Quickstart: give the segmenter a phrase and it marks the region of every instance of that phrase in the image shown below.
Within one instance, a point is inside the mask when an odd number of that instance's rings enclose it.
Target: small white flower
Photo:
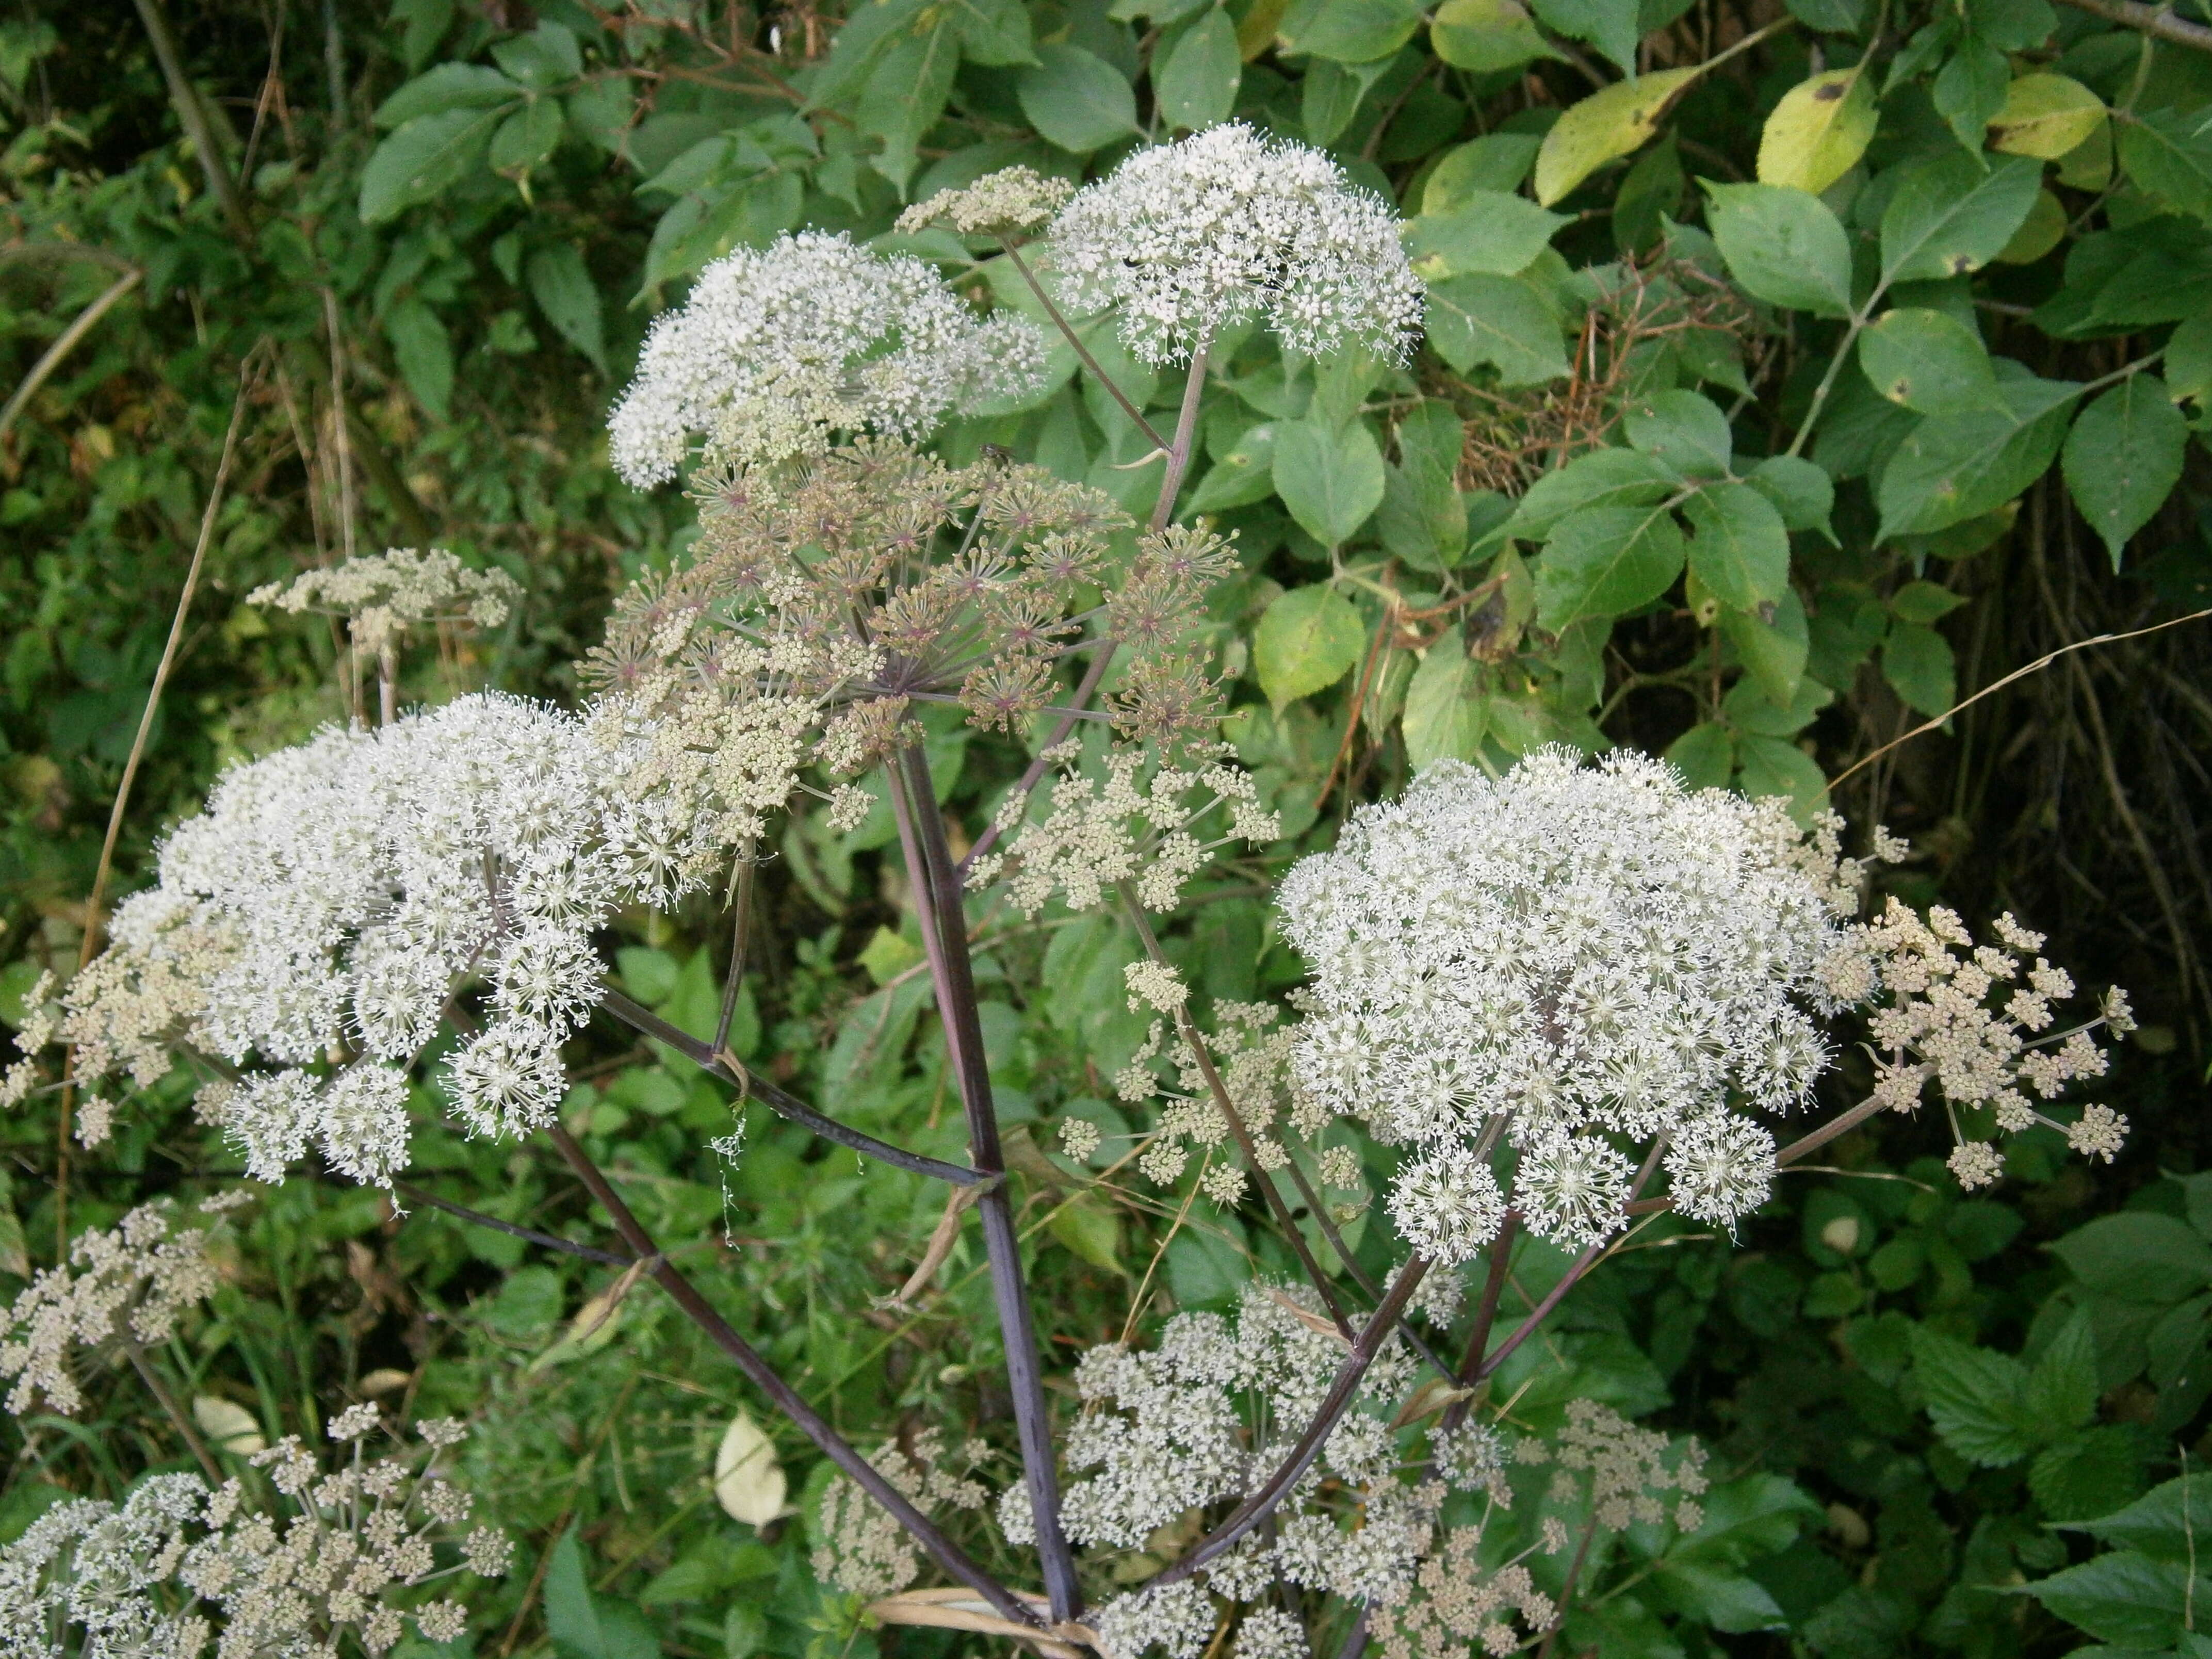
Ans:
[[[1764,1128],[1731,1114],[1716,1111],[1678,1127],[1663,1158],[1676,1209],[1687,1216],[1733,1229],[1738,1220],[1765,1202],[1777,1167],[1773,1139]]]

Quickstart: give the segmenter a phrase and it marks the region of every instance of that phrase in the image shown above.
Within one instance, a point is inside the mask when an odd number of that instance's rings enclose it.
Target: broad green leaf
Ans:
[[[1610,617],[1632,611],[1662,595],[1682,572],[1686,552],[1683,538],[1669,511],[1663,506],[1586,507],[1563,519],[1553,532],[1534,570],[1540,623],[1555,635],[1586,617]]]
[[[2029,1489],[2039,1507],[2053,1522],[2111,1514],[2143,1494],[2143,1432],[2137,1425],[2122,1423],[2094,1426],[2070,1433],[2038,1455],[2029,1468]]]
[[[1668,1559],[1662,1561],[1653,1575],[1663,1597],[1677,1610],[1716,1630],[1734,1633],[1786,1629],[1790,1621],[1770,1592],[1759,1582],[1737,1568],[1696,1560]]]
[[[927,0],[878,0],[877,3],[863,4],[852,9],[834,36],[828,58],[817,72],[809,89],[809,108],[823,108],[843,102],[862,88],[884,55],[930,8]]]
[[[2039,188],[2021,227],[1996,257],[1997,264],[2031,264],[2042,258],[2066,238],[2069,216],[2063,202],[2048,188]]]
[[[1383,58],[1364,64],[1342,64],[1332,58],[1319,58],[1310,60],[1301,86],[1300,117],[1308,139],[1316,145],[1332,145],[1348,125],[1370,90],[1389,69],[1394,59]]]
[[[2138,1552],[2154,1559],[2180,1563],[2204,1552],[2208,1529],[2212,1529],[2212,1475],[2200,1473],[2167,1480],[2114,1513],[2071,1523],[2071,1529],[2087,1532],[2107,1545]]]
[[[1543,40],[1525,8],[1516,0],[1445,0],[1431,19],[1430,42],[1437,56],[1449,65],[1481,73],[1516,69],[1534,59],[1559,57],[1558,52]]]
[[[881,149],[870,164],[903,195],[916,163],[921,139],[938,122],[952,88],[961,52],[958,30],[952,21],[941,17],[932,28],[902,38],[884,55],[860,98],[855,120],[860,133],[881,140]],[[1018,84],[1027,109],[1030,76],[1042,71],[1025,70]],[[1127,84],[1103,64],[1108,77],[1127,96]],[[1032,122],[1048,137],[1054,137],[1032,112]]]
[[[403,379],[419,405],[436,421],[442,423],[450,418],[450,402],[454,376],[454,360],[447,329],[429,306],[417,298],[394,303],[386,312],[384,325]]]
[[[1817,532],[1834,542],[1829,522],[1834,500],[1834,483],[1824,468],[1799,456],[1777,455],[1760,461],[1746,475],[1745,481],[1773,502],[1788,530]]]
[[[1733,440],[1726,415],[1708,398],[1692,391],[1666,391],[1630,404],[1623,424],[1631,445],[1681,477],[1725,477],[1731,470]]]
[[[1214,512],[1263,500],[1274,493],[1273,470],[1276,429],[1275,422],[1264,421],[1249,427],[1228,448],[1215,455],[1213,465],[1181,508],[1184,515]]]
[[[1675,477],[1657,461],[1636,449],[1610,447],[1587,452],[1558,471],[1540,477],[1523,496],[1509,525],[1511,533],[1528,540],[1541,540],[1567,514],[1586,507],[1643,507],[1665,501],[1679,486]]]
[[[356,209],[363,222],[374,225],[392,218],[408,207],[429,200],[473,173],[482,161],[493,132],[505,117],[507,104],[494,106],[456,108],[413,119],[384,138],[362,168]]]
[[[1792,187],[1818,196],[1857,162],[1875,133],[1878,118],[1872,82],[1860,64],[1814,76],[1786,92],[1765,123],[1757,161],[1757,179],[1768,185]]]
[[[1038,132],[1060,149],[1083,155],[1138,131],[1133,92],[1119,70],[1083,48],[1060,42],[1047,42],[1037,46],[1038,64],[1023,70],[1016,82],[1019,105]]]
[[[1557,228],[1569,222],[1566,216],[1552,213],[1520,196],[1485,190],[1465,190],[1449,213],[1441,216],[1423,215],[1409,222],[1402,231],[1406,251],[1416,273],[1428,282],[1476,272],[1510,276],[1523,270],[1546,249]]]
[[[2179,1218],[2145,1211],[2124,1211],[2094,1220],[2066,1235],[2049,1247],[2084,1285],[2100,1296],[2141,1303],[2172,1304],[2212,1284],[2212,1248]]]
[[[1615,246],[1626,254],[1638,255],[1651,252],[1663,239],[1668,222],[1681,215],[1688,185],[1675,138],[1671,135],[1647,149],[1632,163],[1617,189],[1612,215]],[[1732,356],[1740,365],[1741,353],[1736,343],[1713,331],[1696,328],[1677,337],[1687,368],[1691,349],[1695,349],[1701,362],[1707,356],[1718,362]]]
[[[1320,583],[1291,590],[1276,599],[1263,615],[1253,635],[1253,663],[1261,688],[1278,711],[1291,702],[1332,685],[1356,666],[1366,647],[1368,633],[1355,607],[1328,584]]]
[[[515,180],[524,180],[550,157],[564,131],[564,116],[557,100],[540,95],[508,116],[495,131],[488,147],[487,163],[495,173]]]
[[[1936,109],[1966,151],[1978,160],[1986,125],[2002,109],[2011,67],[2004,53],[1990,42],[1970,35],[1962,40],[1939,71],[1929,89]]]
[[[1455,408],[1442,398],[1425,398],[1400,417],[1395,434],[1401,466],[1410,474],[1428,481],[1448,483],[1455,478],[1461,459],[1466,428]]]
[[[373,118],[376,126],[391,131],[424,116],[513,104],[524,95],[524,87],[491,66],[446,62],[405,82],[380,105]]]
[[[1457,562],[1468,546],[1466,502],[1449,480],[1416,476],[1400,466],[1386,467],[1385,493],[1375,521],[1384,548],[1394,556],[1419,568],[1441,571]]]
[[[1718,619],[1722,633],[1747,672],[1747,676],[1770,702],[1783,708],[1792,705],[1801,688],[1810,653],[1809,628],[1803,605],[1794,590],[1786,589],[1769,616],[1723,608]]]
[[[512,36],[492,46],[491,53],[501,68],[519,82],[542,91],[580,77],[583,67],[580,46],[573,31],[565,25],[550,20],[540,21],[531,33]]]
[[[1119,1255],[1120,1225],[1115,1210],[1088,1194],[1079,1194],[1054,1211],[1048,1227],[1054,1238],[1079,1259],[1105,1272],[1119,1274],[1126,1272]]]
[[[1533,385],[1565,375],[1569,368],[1558,319],[1528,284],[1515,277],[1477,274],[1451,278],[1429,289],[1426,326],[1432,343],[1449,363],[1463,373],[1482,363],[1495,366],[1504,386]]]
[[[1925,416],[1963,415],[2001,407],[1992,362],[1978,334],[1946,313],[1920,308],[1893,308],[1861,333],[1858,343],[1860,368],[1875,389],[1888,400]]]
[[[1789,700],[1779,701],[1768,698],[1755,676],[1747,675],[1731,688],[1723,702],[1723,712],[1731,726],[1740,732],[1765,737],[1793,737],[1810,723],[1833,699],[1833,692],[1816,680],[1802,678]]]
[[[2011,81],[2002,108],[1987,126],[1988,145],[1999,152],[2056,161],[2078,148],[2102,126],[2106,116],[2106,106],[2093,90],[2068,76],[2051,73],[2034,73]]]
[[[963,60],[988,66],[1030,65],[1037,61],[1029,11],[1021,0],[952,0]]]
[[[1325,545],[1336,546],[1348,540],[1380,504],[1386,483],[1379,447],[1364,422],[1355,421],[1340,431],[1310,420],[1277,424],[1273,471],[1276,491],[1297,523]]]
[[[1881,669],[1887,681],[1909,707],[1931,718],[1948,713],[1956,701],[1955,658],[1948,640],[1931,628],[1902,622],[1889,629],[1881,649]]]
[[[1156,69],[1153,78],[1156,104],[1171,127],[1197,130],[1226,120],[1234,108],[1243,69],[1234,27],[1224,10],[1217,5],[1196,20],[1176,40],[1164,64]]]
[[[1740,764],[1736,786],[1742,793],[1753,798],[1772,797],[1788,799],[1792,815],[1803,823],[1826,805],[1826,780],[1817,762],[1787,738],[1747,734],[1739,739]]]
[[[2125,112],[2116,119],[2118,154],[2120,165],[2135,185],[2173,210],[2212,222],[2212,134],[2204,131],[2201,112],[2168,109],[2143,115]]]
[[[2212,401],[2212,314],[2184,321],[2169,337],[2161,367],[2169,393],[2175,400],[2190,399],[2202,405]]]
[[[1419,25],[1424,9],[1419,0],[1294,0],[1279,28],[1285,51],[1347,64],[1368,63],[1393,55],[1407,42]]]
[[[2020,1461],[2033,1450],[2040,1437],[2024,1418],[2023,1398],[2027,1375],[2012,1358],[1964,1343],[1923,1325],[1915,1327],[1911,1336],[1915,1376],[1936,1431],[1952,1449],[1972,1463],[1996,1468]]]
[[[1708,486],[1690,497],[1682,508],[1692,532],[1688,551],[1688,568],[1712,594],[1729,605],[1749,612],[1778,601],[1789,585],[1790,538],[1780,514],[1764,495],[1745,483],[1727,483]]]
[[[1843,316],[1850,310],[1851,264],[1849,242],[1840,222],[1826,204],[1802,189],[1775,184],[1728,185],[1707,183],[1713,237],[1734,277],[1749,292],[1767,303],[1826,316]]]
[[[1686,786],[1693,789],[1727,787],[1736,765],[1734,738],[1724,724],[1709,720],[1692,727],[1668,747],[1663,757],[1681,774]]]
[[[2024,1401],[2029,1417],[2051,1438],[2061,1430],[2082,1427],[2095,1417],[2099,1396],[2097,1354],[2087,1310],[2077,1310],[2039,1357],[2028,1376]]]
[[[2183,1632],[2185,1602],[2212,1599],[2212,1582],[2197,1576],[2191,1597],[2191,1571],[2187,1564],[2157,1561],[2132,1550],[2111,1552],[2021,1587],[2020,1593],[2033,1596],[2052,1613],[2076,1626],[2100,1641],[2130,1648],[2154,1651],[2171,1650]]]
[[[1638,0],[1531,0],[1538,17],[1553,29],[1592,44],[1626,75],[1633,77],[1637,72],[1636,51],[1644,28],[1640,25]]]
[[[2154,374],[2138,374],[2118,384],[2086,407],[2075,422],[2063,449],[2063,470],[2074,501],[2106,544],[2115,572],[2119,568],[2127,541],[2157,514],[2181,476],[2189,430],[2187,422],[2174,405],[2166,383]]]
[[[1946,150],[1905,164],[1881,222],[1881,272],[1883,283],[1951,277],[1979,270],[2004,248],[2026,218],[2040,184],[2041,165],[2029,156],[2013,156],[1984,165],[1982,157]]]
[[[1439,216],[1450,213],[1476,192],[1509,194],[1517,191],[1532,168],[1541,140],[1534,134],[1501,133],[1486,135],[1449,150],[1430,173],[1422,191],[1420,208],[1424,215]]]
[[[1703,72],[1701,66],[1653,72],[1607,87],[1566,109],[1547,133],[1540,149],[1535,168],[1535,194],[1540,204],[1548,207],[1563,198],[1605,163],[1632,153],[1652,137],[1675,97]]]
[[[557,332],[604,374],[606,370],[600,295],[586,266],[580,252],[574,243],[563,242],[532,252],[524,266],[528,288],[541,311]]]
[[[1923,417],[1898,447],[1881,471],[1875,491],[1881,518],[1879,537],[1930,533],[1991,511],[2017,495],[2046,471],[2059,451],[2077,387],[2071,383],[2023,379],[1999,382],[2000,409],[1966,416]]]
[[[1453,629],[1430,647],[1407,684],[1401,721],[1408,762],[1417,771],[1442,757],[1471,762],[1479,755],[1486,725],[1486,702],[1480,692],[1480,668],[1468,659],[1458,629]]]
[[[1908,623],[1931,624],[1966,601],[1964,596],[1927,580],[1917,580],[1906,583],[1890,597],[1888,603],[1893,614]]]
[[[543,1590],[546,1630],[561,1659],[658,1659],[661,1650],[658,1638],[642,1614],[628,1603],[594,1594],[590,1588],[575,1528],[572,1525],[553,1547]]]

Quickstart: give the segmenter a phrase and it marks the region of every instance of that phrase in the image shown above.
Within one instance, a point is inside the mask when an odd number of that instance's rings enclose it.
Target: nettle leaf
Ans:
[[[1999,408],[1967,415],[1923,417],[1897,447],[1881,470],[1875,493],[1881,516],[1879,538],[1930,533],[1991,511],[2021,493],[2047,470],[2063,442],[2078,385],[2023,377],[1998,383]]]
[[[1525,8],[1516,0],[1445,0],[1431,19],[1430,42],[1437,56],[1448,64],[1479,72],[1512,70],[1540,58],[1558,58],[1561,54],[1541,37]]]
[[[1631,404],[1623,424],[1631,445],[1683,478],[1724,477],[1732,470],[1733,439],[1726,415],[1711,400],[1696,392],[1674,389]]]
[[[1443,757],[1473,762],[1480,753],[1487,723],[1487,702],[1480,695],[1480,667],[1468,659],[1458,629],[1454,629],[1431,646],[1407,684],[1401,722],[1409,763],[1418,770]]]
[[[2087,1309],[2077,1310],[2052,1340],[2029,1374],[2023,1401],[2032,1420],[2044,1426],[2046,1434],[2085,1425],[2094,1417],[2100,1394],[2096,1347]]]
[[[1840,222],[1826,204],[1801,188],[1781,184],[1727,185],[1707,182],[1713,237],[1736,281],[1749,293],[1767,303],[1826,316],[1844,316],[1850,311],[1851,263],[1849,240]]]
[[[1765,123],[1757,161],[1757,179],[1765,185],[1791,187],[1818,196],[1859,161],[1874,135],[1878,119],[1872,82],[1861,64],[1812,76],[1785,93]]]
[[[1863,331],[1858,339],[1859,365],[1869,383],[1887,399],[1923,415],[1950,416],[2001,407],[1993,364],[1978,333],[1951,315],[1930,309],[1899,308],[1890,311]]]
[[[1960,151],[1946,151],[1906,163],[1881,218],[1880,232],[1883,283],[1952,277],[1978,270],[2006,246],[2025,220],[2040,186],[2041,167],[2033,157],[2011,156],[1984,165],[1983,158]]]
[[[2166,383],[2154,374],[2141,374],[2130,377],[2087,406],[2075,422],[2063,448],[2063,471],[2074,501],[2106,544],[2115,572],[2120,568],[2126,542],[2156,514],[2181,477],[2189,431],[2187,422],[2175,407]]]
[[[1344,677],[1359,661],[1367,643],[1367,630],[1356,608],[1326,582],[1289,590],[1268,606],[1253,635],[1253,662],[1261,687],[1278,711],[1291,702],[1326,688]]]
[[[1520,196],[1491,190],[1471,189],[1462,191],[1448,214],[1418,216],[1404,229],[1405,249],[1415,271],[1427,282],[1477,272],[1510,276],[1525,269],[1545,250],[1556,229],[1569,222],[1567,216],[1552,213]]]
[[[2174,1217],[2146,1211],[2126,1211],[2099,1218],[2064,1236],[2050,1247],[2081,1283],[2096,1293],[2132,1302],[2165,1304],[2177,1302],[2212,1284],[2212,1249],[2189,1225]]]
[[[1686,554],[1683,536],[1667,506],[1586,507],[1567,516],[1554,528],[1534,570],[1539,623],[1556,635],[1585,617],[1614,617],[1636,609],[1662,595],[1682,572]]]
[[[2076,1626],[2100,1641],[2148,1653],[2172,1649],[2183,1632],[2185,1605],[2212,1595],[2212,1583],[2199,1576],[2191,1586],[2190,1568],[2185,1564],[2157,1561],[2131,1550],[2112,1552],[2021,1587],[2018,1592],[2034,1597],[2050,1612]]]
[[[1382,459],[1374,437],[1364,423],[1356,421],[1341,429],[1310,420],[1277,424],[1273,470],[1275,490],[1298,525],[1327,546],[1337,546],[1348,540],[1382,502],[1386,481]]]
[[[1233,111],[1243,69],[1233,23],[1218,5],[1194,21],[1175,41],[1164,63],[1155,66],[1153,79],[1156,106],[1172,127],[1196,130],[1225,120]]]
[[[1701,67],[1651,72],[1606,88],[1566,109],[1545,135],[1535,165],[1535,192],[1539,204],[1549,208],[1607,162],[1633,153],[1656,135],[1658,125],[1676,96],[1703,72]]]
[[[2002,106],[1986,127],[1989,146],[2000,152],[2056,161],[2078,148],[2103,127],[2107,113],[2105,104],[2092,89],[2068,76],[2050,72],[2026,75],[2009,82]]]
[[[2133,183],[2173,210],[2212,222],[2212,135],[2203,131],[2202,112],[2168,109],[2144,114],[2125,112],[2116,115],[2118,156],[2121,166]]]
[[[2205,1528],[2212,1524],[2212,1474],[2195,1474],[2167,1480],[2114,1513],[2068,1523],[2069,1529],[2087,1532],[2106,1544],[2140,1553],[2151,1559],[2169,1562],[2185,1562],[2205,1551]]]
[[[1949,1448],[1971,1462],[1987,1467],[2000,1467],[2021,1461],[2034,1450],[2041,1437],[2026,1416],[2024,1401],[2028,1376],[2017,1361],[2005,1355],[1966,1344],[1922,1324],[1911,1333],[1915,1375],[1936,1430]]]
[[[362,168],[356,206],[362,222],[373,225],[389,220],[407,208],[430,200],[477,171],[495,131],[511,107],[505,105],[453,108],[410,120],[384,138]]]
[[[1528,283],[1517,278],[1483,273],[1450,278],[1429,289],[1426,316],[1429,339],[1446,362],[1463,373],[1486,363],[1497,368],[1501,383],[1508,386],[1537,384],[1566,375],[1569,368],[1558,318]]]
[[[1039,64],[1021,72],[1016,89],[1023,112],[1042,136],[1062,149],[1084,155],[1139,131],[1133,92],[1121,72],[1096,54],[1066,43],[1048,42],[1036,47]]]
[[[1709,486],[1691,496],[1682,508],[1692,532],[1688,551],[1688,568],[1712,594],[1728,605],[1749,612],[1778,601],[1788,586],[1790,556],[1789,534],[1778,510],[1761,493],[1745,483],[1729,483]]]

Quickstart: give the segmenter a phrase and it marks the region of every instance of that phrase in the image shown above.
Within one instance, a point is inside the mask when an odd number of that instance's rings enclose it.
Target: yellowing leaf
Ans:
[[[760,1528],[786,1512],[787,1483],[771,1443],[747,1413],[740,1411],[730,1424],[720,1443],[715,1462],[714,1492],[721,1508],[734,1519]]]
[[[1858,65],[1810,77],[1786,92],[1765,122],[1757,162],[1757,177],[1761,183],[1793,186],[1818,195],[1857,162],[1874,134],[1878,119],[1871,87]]]
[[[1658,124],[1678,94],[1704,71],[1702,67],[1659,71],[1607,87],[1565,110],[1545,137],[1537,158],[1534,177],[1538,202],[1547,207],[1560,200],[1606,162],[1632,153],[1656,135]]]
[[[258,1419],[243,1406],[220,1396],[204,1395],[194,1397],[191,1407],[195,1423],[216,1449],[247,1457],[265,1449],[267,1443]]]
[[[411,1371],[386,1367],[374,1370],[363,1376],[356,1385],[356,1392],[365,1398],[373,1398],[404,1389],[412,1379]]]
[[[1988,143],[1997,151],[2055,161],[2081,146],[2104,125],[2106,107],[2095,93],[2077,81],[2057,74],[2039,73],[2022,76],[2009,83],[2004,104],[1987,127]]]

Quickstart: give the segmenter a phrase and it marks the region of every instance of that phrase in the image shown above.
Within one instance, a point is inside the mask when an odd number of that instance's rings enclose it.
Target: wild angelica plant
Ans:
[[[471,1133],[546,1136],[610,1218],[623,1254],[528,1235],[647,1274],[842,1471],[817,1511],[818,1571],[884,1620],[945,1624],[1121,1658],[1194,1659],[1231,1632],[1244,1659],[1289,1659],[1318,1634],[1401,1659],[1548,1641],[1599,1533],[1703,1527],[1704,1455],[1583,1400],[1549,1443],[1476,1417],[1482,1388],[1626,1234],[1665,1209],[1731,1230],[1786,1167],[1881,1109],[1912,1109],[1932,1079],[1959,1133],[1963,1183],[1995,1173],[1984,1135],[2052,1119],[2029,1103],[2102,1069],[2092,1030],[2128,1029],[2117,993],[2096,1021],[2043,1036],[2073,983],[2009,918],[1981,949],[1944,913],[1857,921],[1864,866],[1842,854],[1842,824],[1686,787],[1658,763],[1543,751],[1498,778],[1446,763],[1288,873],[1276,896],[1281,929],[1313,974],[1288,1000],[1197,1005],[1154,929],[1221,848],[1273,841],[1279,824],[1221,742],[1207,589],[1238,568],[1233,543],[1174,516],[1215,340],[1257,318],[1297,350],[1402,352],[1422,299],[1389,212],[1316,152],[1231,125],[1146,149],[1079,193],[1017,168],[921,205],[905,222],[996,241],[1080,358],[1097,368],[1063,309],[1109,307],[1139,359],[1188,363],[1171,436],[1102,374],[1163,468],[1143,529],[1096,492],[992,456],[956,467],[918,447],[940,418],[1039,373],[1039,337],[1017,317],[977,318],[925,266],[810,232],[720,262],[657,328],[613,423],[616,466],[640,485],[690,473],[701,534],[683,563],[634,586],[582,672],[592,701],[574,714],[486,695],[352,727],[235,769],[162,848],[161,883],[118,911],[108,951],[58,994],[40,987],[9,1096],[49,1085],[36,1052],[57,1036],[74,1047],[74,1080],[153,1087],[178,1058],[202,1069],[204,1109],[269,1182],[311,1154],[356,1180],[389,1184],[408,1159],[411,1067],[453,1027],[439,1088]],[[560,1121],[564,1043],[599,1010],[842,1147],[945,1184],[979,1212],[1020,1471],[990,1504],[985,1442],[947,1456],[936,1426],[864,1455],[720,1317]],[[1073,1368],[1074,1411],[1054,1411],[1023,1266],[970,955],[969,899],[1120,911],[1143,952],[1121,976],[1130,1008],[1158,1016],[1115,1087],[1149,1109],[1131,1157],[1158,1183],[1269,1216],[1305,1283],[1252,1285],[1234,1316],[1181,1312],[1152,1340],[1094,1343]],[[726,1043],[744,971],[750,874],[778,818],[814,799],[845,830],[873,809],[872,777],[890,803],[969,1150],[961,1165],[865,1133],[743,1066]],[[727,896],[734,942],[714,1036],[683,1031],[605,983],[597,937],[621,906],[664,909],[702,890]],[[915,709],[934,702],[1042,742],[984,834],[960,854],[931,781]],[[67,1350],[191,1299],[190,1272],[137,1303],[144,1273],[98,1295],[56,1279],[24,1306],[38,1343],[0,1354],[65,1398]],[[1773,1125],[1808,1108],[1845,1011],[1872,1002],[1884,1066],[1872,1097],[1778,1146]],[[315,1484],[291,1444],[270,1461],[310,1504],[282,1535],[264,1522],[249,1553],[331,1585],[320,1517],[358,1495]],[[382,653],[403,620],[392,584],[415,568],[392,554],[280,596],[335,604]],[[396,1613],[337,1601],[233,1625],[319,1644],[343,1626],[374,1653],[398,1638]],[[1511,1332],[1495,1333],[1514,1238],[1527,1231],[1580,1251]],[[1337,1229],[1376,1200],[1404,1255],[1378,1279]],[[428,1545],[380,1521],[377,1587],[422,1581]],[[2080,1151],[2109,1158],[2125,1121],[2094,1104],[2063,1128]],[[74,1534],[59,1522],[21,1568],[41,1607]],[[228,1526],[181,1486],[151,1527]],[[1571,1553],[1556,1598],[1528,1564]],[[1097,1127],[1067,1125],[1071,1155],[1097,1152]],[[433,1609],[416,1626],[444,1640],[459,1615]],[[926,1559],[957,1588],[915,1590]],[[1547,1501],[1587,1511],[1578,1541]],[[1513,1473],[1551,1467],[1542,1498]]]

